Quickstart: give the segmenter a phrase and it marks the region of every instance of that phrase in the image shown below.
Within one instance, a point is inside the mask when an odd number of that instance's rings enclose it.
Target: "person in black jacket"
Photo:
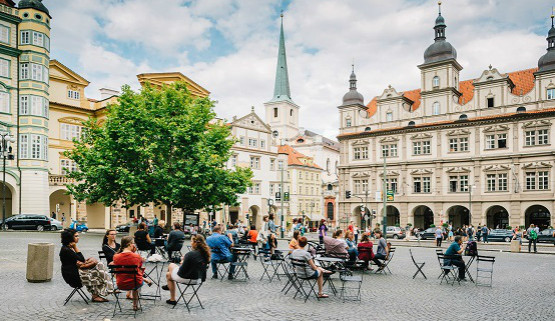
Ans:
[[[183,257],[180,266],[172,262],[168,267],[168,272],[166,273],[167,285],[163,286],[162,289],[170,291],[170,299],[165,302],[172,305],[177,304],[176,299],[176,288],[175,281],[186,284],[195,284],[200,280],[205,281],[207,268],[210,261],[210,250],[203,236],[201,235],[196,235],[192,240],[192,250]]]
[[[120,248],[120,244],[116,242],[117,231],[110,229],[111,230],[107,230],[105,235],[103,239],[102,250],[106,258],[107,263],[109,264],[113,261],[113,257],[117,252]]]

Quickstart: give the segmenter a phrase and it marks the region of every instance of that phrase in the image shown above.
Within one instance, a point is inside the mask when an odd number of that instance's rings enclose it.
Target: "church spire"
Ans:
[[[288,73],[286,52],[285,45],[285,40],[283,28],[283,11],[280,16],[281,20],[280,37],[279,42],[278,59],[275,80],[274,95],[271,101],[273,102],[282,101],[288,101],[292,102],[290,90],[289,80]]]

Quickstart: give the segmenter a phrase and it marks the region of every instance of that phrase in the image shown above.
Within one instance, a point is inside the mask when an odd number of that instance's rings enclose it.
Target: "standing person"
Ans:
[[[65,213],[62,213],[62,226],[65,227],[65,221],[66,221],[65,217]]]
[[[170,263],[166,275],[167,285],[161,287],[162,289],[170,291],[170,299],[165,302],[168,304],[173,305],[177,305],[176,296],[176,281],[186,284],[197,284],[198,280],[205,282],[207,266],[210,261],[210,250],[205,241],[204,237],[201,235],[196,235],[192,240],[191,251],[185,254],[182,259],[180,266],[174,263]]]
[[[121,247],[118,253],[114,255],[113,262],[114,265],[132,265],[136,266],[137,272],[136,274],[130,274],[122,273],[116,274],[116,283],[119,290],[128,290],[127,299],[133,299],[133,309],[135,310],[139,309],[138,302],[140,288],[142,287],[143,283],[147,283],[149,286],[153,285],[151,281],[143,277],[144,273],[144,267],[142,267],[143,261],[142,257],[136,252],[138,249],[134,242],[134,238],[131,236],[124,236],[121,241],[122,242]]]
[[[354,241],[356,245],[358,242],[358,238],[360,231],[360,230],[357,224],[355,222],[354,227],[354,232],[353,230],[354,236]]]
[[[467,232],[468,238],[470,241],[474,241],[474,229],[472,225],[469,225],[467,229]]]
[[[79,233],[74,229],[66,229],[60,233],[62,246],[60,250],[59,255],[61,262],[61,273],[63,278],[66,283],[75,288],[85,286],[92,296],[92,302],[107,302],[108,300],[103,297],[108,295],[113,289],[113,285],[111,279],[102,262],[98,262],[95,258],[91,258],[85,259],[77,246],[79,239]]]
[[[374,256],[373,260],[379,267],[378,271],[380,271],[384,269],[385,268],[385,264],[378,260],[386,260],[388,256],[389,250],[386,240],[383,237],[383,232],[380,230],[375,230],[374,232],[375,236],[378,241],[378,247],[377,252]]]
[[[451,241],[453,240],[454,233],[453,232],[453,228],[452,224],[449,224],[448,227],[448,240]]]
[[[482,229],[481,224],[479,224],[476,231],[477,242],[480,242],[482,238]]]
[[[51,217],[54,219],[56,219],[56,213],[54,212],[52,212]]]
[[[488,238],[489,230],[487,226],[485,224],[482,228],[482,235],[483,243],[489,243]]]
[[[158,217],[155,216],[153,220],[153,224],[154,226],[158,226],[159,222],[159,221]],[[163,226],[162,227],[163,229]]]
[[[119,245],[116,241],[117,231],[113,230],[114,229],[111,229],[107,230],[103,239],[102,248],[102,250],[106,258],[107,263],[110,264],[113,260],[113,256],[118,252],[120,248],[120,243]]]
[[[464,242],[468,241],[468,238],[467,227],[465,224],[461,230],[461,235],[463,236],[463,240]]]
[[[539,228],[537,227],[533,224],[532,223],[528,229],[527,229],[526,233],[528,237],[528,251],[530,254],[531,250],[531,246],[533,243],[534,247],[534,253],[537,253],[537,239],[539,231]]]
[[[457,266],[459,274],[458,277],[460,281],[466,281],[466,272],[465,263],[462,258],[461,254],[463,253],[466,244],[461,248],[463,241],[461,236],[456,236],[453,243],[449,247],[445,253],[445,255],[451,258],[444,258],[444,265],[448,266],[453,265]]]
[[[217,263],[236,262],[236,256],[231,254],[230,248],[232,244],[230,238],[226,236],[221,234],[221,227],[219,226],[214,227],[212,235],[206,239],[206,243],[210,248],[212,252],[211,257],[211,265],[213,274],[212,278],[217,280],[218,276],[218,270]],[[234,275],[235,269],[235,265],[230,264],[229,269],[228,279],[232,280]]]
[[[434,234],[435,232],[436,245],[437,247],[441,247],[443,238],[443,232],[441,228],[441,227],[438,226],[435,231]]]
[[[320,223],[320,225],[318,229],[319,233],[319,240],[320,244],[324,244],[324,237],[327,236],[328,227],[326,226],[326,222],[323,218]]]
[[[256,229],[255,225],[251,225],[249,230],[246,235],[247,235],[247,243],[253,246],[254,251],[253,255],[256,257],[258,246],[258,232]]]
[[[347,231],[354,232],[354,222],[352,221],[350,221],[350,224],[348,226]]]
[[[319,267],[314,264],[314,260],[309,252],[305,250],[308,241],[307,241],[306,237],[300,237],[298,241],[300,248],[293,251],[290,256],[291,259],[301,260],[307,263],[307,267],[294,266],[297,276],[304,279],[308,278],[313,279],[317,279],[318,289],[318,298],[328,298],[329,296],[323,293],[324,273],[331,273]]]

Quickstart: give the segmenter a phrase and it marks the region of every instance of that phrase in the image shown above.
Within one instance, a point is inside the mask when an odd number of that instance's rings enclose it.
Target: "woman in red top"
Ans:
[[[128,290],[127,294],[127,298],[133,300],[133,307],[136,311],[138,308],[138,300],[139,290],[145,281],[149,286],[153,283],[147,279],[143,279],[144,269],[142,266],[143,260],[141,256],[137,252],[136,254],[137,249],[132,236],[122,237],[120,250],[114,256],[111,264],[116,265],[133,265],[137,266],[137,275],[121,273],[116,274],[116,283],[119,290]]]
[[[369,238],[369,234],[368,233],[364,233],[361,239],[361,241],[358,245],[358,258],[363,261],[364,261],[367,270],[371,270],[369,267],[369,261],[373,260],[374,258],[373,245]]]

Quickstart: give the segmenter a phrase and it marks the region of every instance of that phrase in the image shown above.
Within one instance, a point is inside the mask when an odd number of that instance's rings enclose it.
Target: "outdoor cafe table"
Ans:
[[[252,248],[248,247],[232,247],[231,249],[232,253],[234,253],[237,259],[236,262],[239,263],[243,263],[245,264],[240,264],[236,270],[235,273],[234,277],[238,276],[240,272],[244,273],[246,278],[248,279],[249,278],[246,270],[247,263],[246,262],[247,259],[250,255],[253,250]]]
[[[471,282],[475,283],[474,279],[473,279],[471,274],[469,270],[476,258],[476,256],[470,256],[470,257],[466,263],[465,261],[465,271],[469,278]]]
[[[321,263],[322,267],[326,269],[331,266],[335,264],[338,264],[344,267],[345,259],[332,257],[323,257],[319,256],[321,257],[316,257],[315,260]]]

